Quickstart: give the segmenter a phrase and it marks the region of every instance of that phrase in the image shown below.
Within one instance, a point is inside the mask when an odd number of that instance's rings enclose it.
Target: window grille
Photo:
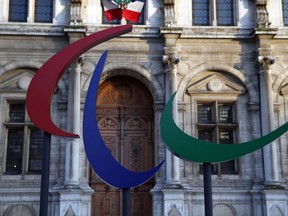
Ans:
[[[14,174],[33,173],[37,173],[41,172],[42,160],[43,132],[33,126],[26,115],[26,111],[24,101],[16,103],[10,103],[8,107],[9,107],[9,113],[8,120],[5,124],[7,131],[7,145],[6,164],[5,168],[6,174]]]
[[[234,143],[237,124],[235,123],[234,114],[234,103],[219,103],[217,100],[212,103],[197,103],[197,128],[198,138],[205,141],[217,143],[222,144],[232,144]],[[213,164],[213,168],[212,173],[215,174],[237,174],[237,167],[236,160],[229,161],[217,164]],[[199,173],[203,173],[203,169],[202,165],[199,165]]]
[[[9,21],[14,22],[27,22],[28,3],[28,0],[10,0],[9,3]]]
[[[52,22],[53,8],[53,0],[36,0],[35,3],[35,22],[42,22],[47,23]]]

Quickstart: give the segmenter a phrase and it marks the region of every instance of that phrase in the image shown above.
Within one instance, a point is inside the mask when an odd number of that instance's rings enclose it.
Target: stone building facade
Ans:
[[[142,186],[131,190],[133,215],[175,216],[204,216],[202,165],[182,160],[172,155],[161,141],[159,124],[162,110],[172,94],[177,90],[177,102],[173,107],[174,118],[180,128],[188,134],[209,141],[221,143],[238,143],[252,140],[262,136],[284,124],[288,116],[287,108],[288,102],[288,0],[150,0],[146,2],[139,24],[134,23],[132,32],[111,40],[93,48],[77,59],[62,76],[55,91],[51,106],[53,122],[61,128],[82,135],[82,112],[91,75],[101,54],[108,49],[108,56],[100,84],[97,105],[98,122],[105,141],[114,156],[131,170],[140,171],[153,167],[165,158],[165,164],[153,179]],[[44,62],[64,47],[85,36],[115,25],[126,24],[126,20],[106,21],[100,0],[55,0],[51,1],[31,0],[0,0],[0,192],[0,216],[39,215],[41,156],[41,143],[42,133],[30,122],[25,109],[26,92],[31,79]],[[237,159],[213,166],[213,210],[215,216],[288,216],[288,160],[287,133],[263,149]],[[93,173],[86,158],[82,139],[73,139],[51,136],[51,142],[48,215],[56,216],[121,215],[121,191],[105,184]]]

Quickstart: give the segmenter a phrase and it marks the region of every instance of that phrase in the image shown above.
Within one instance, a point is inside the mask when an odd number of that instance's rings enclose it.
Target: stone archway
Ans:
[[[106,144],[115,158],[128,169],[135,171],[143,171],[154,167],[154,130],[153,99],[149,91],[145,85],[139,81],[131,77],[125,76],[116,76],[107,80],[100,86],[97,101],[97,119],[102,136]],[[120,216],[122,211],[121,206],[121,190],[113,188],[102,182],[90,168],[90,175],[89,180],[91,186],[95,192],[92,198],[92,215],[102,216],[106,215],[113,216]],[[131,189],[131,215],[140,216],[152,215],[152,199],[150,191],[154,185],[154,178],[138,188]]]

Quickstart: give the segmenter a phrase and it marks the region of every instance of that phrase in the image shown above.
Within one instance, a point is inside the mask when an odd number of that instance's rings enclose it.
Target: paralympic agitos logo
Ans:
[[[77,59],[82,54],[93,47],[108,40],[129,32],[133,29],[131,25],[124,25],[110,28],[90,35],[75,42],[60,51],[45,62],[32,79],[27,92],[27,111],[31,120],[37,127],[50,134],[66,137],[71,137],[78,138],[79,135],[64,131],[56,126],[51,120],[50,107],[52,97],[55,89],[60,78],[71,63]],[[129,170],[124,167],[113,157],[102,139],[98,126],[96,118],[96,101],[99,83],[107,55],[107,51],[102,54],[97,64],[90,83],[87,94],[85,103],[83,121],[83,137],[86,154],[91,166],[100,178],[110,185],[120,188],[128,188],[135,187],[142,184],[154,176],[164,162],[163,161],[153,169],[143,172],[134,172]],[[288,130],[288,123],[263,137],[249,142],[231,145],[210,143],[197,139],[186,134],[178,128],[173,120],[172,113],[172,103],[176,93],[175,93],[168,102],[163,112],[160,124],[162,140],[167,146],[173,154],[186,160],[197,162],[217,162],[224,161],[239,157],[252,152],[268,144],[279,137]]]

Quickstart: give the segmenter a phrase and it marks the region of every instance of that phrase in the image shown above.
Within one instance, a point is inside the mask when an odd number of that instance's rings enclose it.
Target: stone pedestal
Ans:
[[[164,206],[164,212],[163,216],[180,216],[184,215],[184,189],[174,188],[176,189],[162,189],[163,194]]]

